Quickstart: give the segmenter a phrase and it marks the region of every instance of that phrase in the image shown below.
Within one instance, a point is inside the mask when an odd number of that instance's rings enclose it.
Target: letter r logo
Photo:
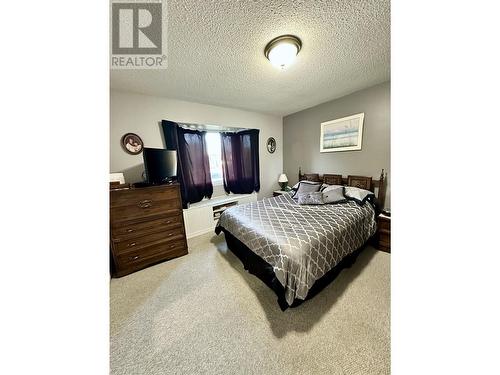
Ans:
[[[153,54],[162,54],[162,3],[112,3],[112,54],[132,54],[136,55]]]

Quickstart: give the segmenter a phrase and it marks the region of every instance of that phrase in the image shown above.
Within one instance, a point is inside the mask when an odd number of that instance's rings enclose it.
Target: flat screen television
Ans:
[[[145,169],[145,175],[147,183],[155,185],[172,182],[175,178],[177,174],[177,160],[176,151],[163,149],[149,148],[143,148],[143,154]]]

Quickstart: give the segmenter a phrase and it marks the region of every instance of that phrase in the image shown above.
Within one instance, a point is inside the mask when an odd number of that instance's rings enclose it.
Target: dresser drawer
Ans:
[[[111,207],[110,213],[110,217],[113,224],[118,221],[123,220],[129,220],[141,218],[145,218],[157,215],[167,214],[171,214],[171,213],[181,209],[179,200],[177,199],[158,200],[154,199],[142,199],[134,201],[134,204],[126,206],[119,206]]]
[[[154,187],[143,189],[133,189],[112,191],[110,194],[110,207],[133,206],[138,205],[141,201],[147,201],[142,204],[146,205],[148,201],[156,201],[169,200],[173,199],[179,201],[180,197],[179,191],[177,186],[160,186],[158,187]]]
[[[390,232],[386,230],[380,230],[378,236],[378,248],[384,250],[389,251],[390,249]]]
[[[178,228],[182,226],[182,217],[180,213],[175,216],[170,216],[152,220],[144,221],[120,222],[116,222],[112,228],[112,237],[113,241],[118,242],[124,241],[124,240],[157,232],[162,232],[174,228]]]
[[[379,230],[386,230],[390,231],[391,227],[391,225],[390,220],[387,220],[379,218],[378,223]]]
[[[119,255],[137,249],[141,249],[149,246],[153,243],[162,242],[172,242],[179,241],[184,239],[184,233],[183,228],[179,227],[180,228],[174,228],[156,233],[152,233],[144,236],[131,238],[121,242],[115,242],[114,245],[115,252]]]
[[[135,269],[139,269],[151,264],[187,254],[187,250],[183,241],[176,242],[163,242],[152,245],[142,249],[133,251],[126,254],[122,254],[117,257],[118,274],[126,274]]]
[[[389,245],[390,243],[390,233],[381,232],[379,235],[379,242]]]

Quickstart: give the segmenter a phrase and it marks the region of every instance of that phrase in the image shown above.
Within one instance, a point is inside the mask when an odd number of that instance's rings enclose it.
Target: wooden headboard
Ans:
[[[299,167],[299,181],[305,180],[319,182],[334,185],[343,185],[356,187],[371,191],[375,193],[375,188],[377,188],[377,199],[382,207],[384,207],[386,190],[384,169],[382,169],[379,179],[375,181],[372,177],[348,175],[346,179],[339,174],[324,174],[321,176],[317,173],[304,173],[303,175]]]

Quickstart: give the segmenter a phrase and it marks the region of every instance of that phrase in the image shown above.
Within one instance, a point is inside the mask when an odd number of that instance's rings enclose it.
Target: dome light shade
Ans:
[[[292,64],[300,50],[302,45],[300,39],[295,36],[291,35],[284,35],[273,39],[266,46],[264,52],[265,55],[273,65],[279,68],[283,69]]]

